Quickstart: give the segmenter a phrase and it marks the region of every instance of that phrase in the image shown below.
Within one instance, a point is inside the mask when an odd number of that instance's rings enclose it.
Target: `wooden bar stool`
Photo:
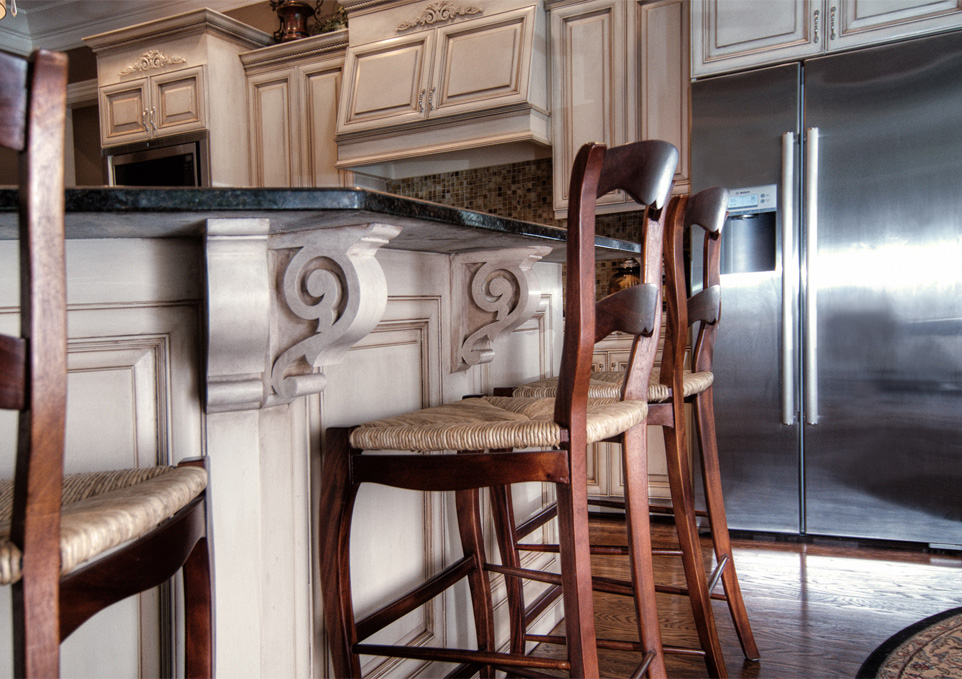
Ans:
[[[0,584],[12,584],[14,617],[14,672],[17,677],[55,677],[59,675],[59,644],[86,620],[113,603],[159,585],[183,569],[186,625],[186,677],[210,677],[213,671],[212,609],[206,523],[207,472],[200,462],[183,463],[177,467],[153,467],[84,474],[63,475],[67,382],[67,349],[64,208],[64,145],[67,61],[63,55],[39,50],[30,60],[0,52],[0,145],[20,152],[19,205],[21,337],[0,336],[0,408],[20,411],[15,480],[0,481]]]
[[[541,669],[567,670],[571,676],[598,676],[587,519],[586,446],[617,435],[631,454],[628,474],[646,479],[647,386],[655,357],[661,317],[662,221],[645,220],[643,284],[596,302],[594,288],[594,216],[596,197],[620,188],[658,213],[669,193],[678,151],[665,142],[641,142],[611,149],[597,144],[586,144],[577,155],[572,171],[568,226],[566,302],[563,349],[557,398],[474,398],[347,428],[328,428],[323,453],[319,529],[319,550],[325,613],[336,677],[361,677],[360,654],[465,663],[464,673],[478,671],[489,677],[496,668],[518,676],[546,676]],[[360,484],[373,483],[420,491],[454,491],[463,557],[431,579],[357,622],[355,618],[350,576],[351,517]],[[561,575],[522,568],[503,556],[501,565],[486,561],[479,505],[479,489],[533,481],[553,483],[556,487]],[[509,589],[519,590],[522,577],[560,586],[564,604],[566,659],[531,658],[513,636],[509,652],[496,652],[489,573],[503,573]],[[365,639],[420,606],[462,578],[469,579],[477,648],[432,648],[364,643]],[[633,583],[644,657],[638,675],[665,676],[654,594],[646,493],[640,502],[628,502],[629,521],[639,522],[631,543]],[[617,329],[635,336],[624,399],[587,404],[593,343]],[[407,453],[367,454],[370,450],[415,451]],[[456,450],[462,454],[422,454]]]
[[[664,425],[672,509],[652,505],[652,512],[673,512],[680,541],[679,550],[656,550],[656,555],[675,554],[682,556],[688,588],[657,586],[658,591],[691,596],[696,625],[708,668],[714,677],[726,675],[709,598],[726,600],[746,658],[754,660],[759,657],[734,566],[722,492],[712,404],[712,352],[720,315],[719,238],[727,211],[727,190],[713,188],[688,197],[674,197],[668,211],[677,220],[666,225],[665,260],[668,320],[660,376],[649,384],[649,425]],[[701,460],[708,512],[695,511],[691,488],[691,474],[686,453],[683,403],[693,404],[695,427],[702,453]],[[683,250],[684,237],[697,226],[703,230],[705,259],[702,291],[686,299]],[[593,373],[589,398],[617,398],[621,394],[625,378],[624,371]],[[708,516],[717,565],[712,575],[706,576],[701,566],[701,552],[697,537],[696,516]],[[551,377],[507,390],[515,396],[553,396],[557,381]],[[685,368],[685,337],[697,326],[689,366]],[[710,594],[720,577],[725,594]],[[590,503],[610,507],[621,503],[588,499]],[[519,534],[511,542],[518,548],[525,549],[519,527]],[[607,547],[595,553],[611,553],[617,551]],[[529,534],[535,524],[529,523],[524,529]]]

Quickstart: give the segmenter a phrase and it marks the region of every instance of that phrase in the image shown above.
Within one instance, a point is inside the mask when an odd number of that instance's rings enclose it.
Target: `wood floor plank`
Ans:
[[[882,549],[843,543],[808,544],[763,540],[734,540],[735,561],[748,611],[762,658],[759,662],[745,661],[724,602],[713,602],[729,676],[744,679],[828,679],[853,677],[865,658],[888,637],[922,618],[962,605],[962,556],[895,549]],[[658,604],[664,643],[693,646],[697,643],[687,598],[659,593]],[[596,594],[596,622],[600,636],[622,639],[634,638],[635,620],[630,601],[622,597]],[[627,677],[638,661],[634,653],[604,651],[600,653],[603,677]],[[706,676],[704,661],[698,658],[670,655],[666,660],[670,678],[701,679]],[[613,520],[592,521],[593,540],[610,544],[623,544],[623,524]],[[654,561],[657,582],[683,583],[680,559],[660,556]],[[592,557],[597,574],[627,578],[627,560],[622,557]],[[673,527],[655,522],[652,537],[656,546],[667,546],[673,538]],[[710,543],[705,537],[706,568],[710,568]],[[543,647],[538,653],[553,655],[558,651]]]

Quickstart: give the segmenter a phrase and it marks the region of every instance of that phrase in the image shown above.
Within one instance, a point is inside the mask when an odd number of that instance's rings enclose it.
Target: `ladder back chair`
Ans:
[[[348,428],[328,428],[323,448],[319,533],[322,591],[335,677],[361,677],[360,654],[462,663],[458,676],[477,671],[489,678],[497,668],[513,676],[548,676],[543,670],[563,670],[576,677],[598,677],[587,518],[586,449],[593,443],[622,433],[627,448],[644,450],[648,405],[644,394],[655,357],[661,318],[661,245],[663,221],[647,220],[644,284],[596,303],[594,288],[594,218],[596,198],[618,188],[626,189],[636,200],[660,213],[669,194],[678,151],[665,142],[641,142],[612,149],[594,143],[582,147],[573,163],[569,209],[564,339],[557,399],[497,397],[472,398]],[[355,500],[361,483],[376,483],[414,491],[454,491],[463,557],[426,582],[360,620],[355,620],[350,574],[351,519]],[[479,499],[481,487],[497,488],[528,481],[551,483],[556,487],[561,575],[522,568],[503,559],[501,565],[486,561]],[[566,658],[531,657],[513,636],[508,652],[496,652],[490,579],[492,573],[504,574],[508,587],[520,588],[523,577],[560,586],[564,606]],[[477,648],[432,648],[363,643],[368,638],[464,578],[469,579]],[[589,405],[587,399],[593,344],[617,329],[635,336],[629,375],[633,398]],[[640,556],[633,573],[644,604],[640,617],[649,676],[664,676],[651,569],[646,496],[634,547]],[[645,453],[634,458],[641,465],[631,473],[646,477]],[[411,451],[369,455],[370,450]]]
[[[711,676],[726,676],[710,600],[726,599],[745,657],[755,661],[759,656],[735,570],[724,506],[714,425],[712,398],[712,355],[721,309],[720,274],[720,235],[727,213],[728,190],[712,187],[690,197],[680,196],[672,198],[665,233],[665,257],[667,318],[664,349],[659,374],[649,385],[649,424],[664,426],[672,508],[651,505],[652,513],[673,513],[680,543],[678,549],[655,549],[655,555],[681,555],[688,587],[657,585],[658,592],[689,595],[703,654]],[[690,466],[688,462],[683,404],[693,404],[695,430],[700,447],[707,511],[695,511]],[[704,265],[700,291],[689,298],[686,292],[683,244],[688,235],[704,238]],[[624,371],[593,373],[588,395],[592,398],[619,398],[626,378]],[[708,516],[717,565],[709,577],[702,568],[696,521],[699,516]],[[507,390],[517,396],[551,396],[556,392],[557,380],[544,379]],[[685,366],[686,342],[690,330],[694,338],[689,365]],[[589,504],[610,507],[625,506],[617,501],[589,499]],[[521,533],[511,542],[515,549],[526,549]],[[597,546],[592,553],[617,553],[618,548]],[[712,593],[720,578],[725,594]],[[682,652],[686,649],[666,648],[666,652]]]
[[[19,153],[20,337],[0,336],[0,408],[18,412],[19,424],[14,480],[0,482],[0,584],[13,585],[14,674],[24,677],[59,677],[59,644],[95,613],[120,600],[163,583],[183,568],[185,597],[186,677],[213,675],[210,573],[206,526],[206,471],[200,461],[186,461],[177,467],[159,467],[87,474],[63,475],[67,387],[67,333],[64,210],[64,152],[67,64],[65,55],[40,50],[29,59],[0,52],[0,144]]]

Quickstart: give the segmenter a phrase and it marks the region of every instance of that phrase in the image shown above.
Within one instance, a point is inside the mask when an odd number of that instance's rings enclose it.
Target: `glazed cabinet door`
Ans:
[[[294,72],[294,67],[248,77],[249,118],[251,145],[251,174],[254,186],[290,187],[296,186],[297,168],[299,160],[297,140],[298,117],[293,114],[297,111]]]
[[[835,0],[829,4],[827,30],[830,50],[841,49],[904,38],[925,33],[962,26],[962,0],[892,0],[871,3],[852,0]]]
[[[820,53],[824,43],[824,15],[823,0],[767,0],[763,3],[741,0],[692,0],[691,11],[692,35],[692,76],[698,76],[740,69],[785,60],[796,59]]]
[[[536,6],[443,27],[437,30],[438,47],[434,60],[434,78],[427,96],[428,117],[445,116],[481,109],[527,102],[530,80],[532,51],[530,47],[534,38],[536,15]]]
[[[336,169],[337,149],[335,139],[338,105],[341,88],[342,73],[340,64],[333,66],[299,67],[298,74],[300,97],[302,148],[302,174],[305,186],[317,187],[348,186],[354,173]]]
[[[144,140],[149,137],[148,112],[148,96],[147,77],[131,81],[103,87],[99,91],[99,107],[101,119],[101,142],[103,146]]]
[[[355,131],[369,130],[421,120],[426,117],[432,51],[434,39],[434,32],[422,32],[414,35],[374,42],[349,49],[346,59],[344,93],[339,110],[338,132],[343,134]]]
[[[632,119],[627,108],[632,97],[628,96],[626,13],[627,4],[621,0],[599,0],[591,2],[554,8],[550,14],[552,89],[552,135],[554,208],[559,213],[567,209],[571,165],[578,150],[584,143],[594,141],[613,146],[626,143],[628,139],[627,121]],[[624,204],[625,198],[621,191],[600,198],[599,204]]]
[[[149,119],[152,135],[166,135],[206,128],[206,117],[204,67],[200,66],[150,77],[151,101]]]
[[[674,180],[673,193],[686,193],[690,191],[689,157],[690,81],[690,40],[688,0],[657,0],[653,2],[636,2],[634,24],[637,38],[628,42],[638,45],[638,77],[633,79],[641,85],[638,94],[638,129],[635,139],[659,139],[673,144],[679,150],[679,159]]]

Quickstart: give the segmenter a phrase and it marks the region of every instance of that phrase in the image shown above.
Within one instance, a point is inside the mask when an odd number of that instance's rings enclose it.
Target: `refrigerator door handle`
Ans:
[[[782,242],[782,424],[791,425],[795,423],[795,331],[794,325],[796,292],[795,283],[798,277],[797,262],[794,251],[795,229],[794,189],[795,185],[795,132],[787,132],[782,135],[782,159],[780,192],[779,199]]]
[[[818,217],[818,184],[819,132],[817,126],[806,129],[805,152],[804,202],[805,224],[805,306],[803,336],[805,359],[803,372],[805,420],[808,425],[818,424],[817,340],[817,287],[815,277],[816,268]]]

